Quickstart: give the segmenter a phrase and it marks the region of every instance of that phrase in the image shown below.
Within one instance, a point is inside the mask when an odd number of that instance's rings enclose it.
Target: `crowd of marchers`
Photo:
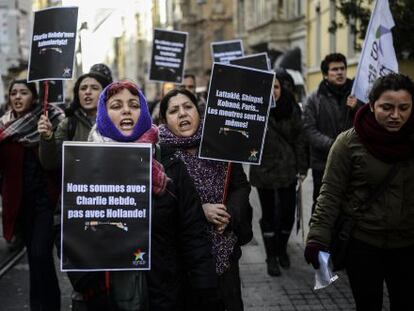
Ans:
[[[260,165],[251,166],[248,177],[241,165],[222,162],[199,158],[198,153],[202,136],[206,98],[196,93],[196,77],[190,74],[185,75],[182,85],[164,83],[160,100],[150,104],[139,86],[127,80],[113,81],[110,69],[105,64],[97,64],[76,80],[73,90],[73,101],[63,110],[48,104],[46,113],[40,102],[36,85],[25,80],[13,80],[9,86],[7,107],[0,119],[0,161],[3,233],[11,249],[23,244],[27,250],[30,275],[30,310],[61,310],[60,290],[53,257],[53,248],[60,249],[60,191],[60,174],[62,167],[62,145],[64,141],[151,143],[155,150],[151,164],[152,190],[151,271],[111,271],[109,279],[104,272],[67,272],[72,288],[73,310],[243,310],[239,265],[242,249],[252,238],[252,208],[249,202],[251,186],[257,187],[261,211],[260,226],[266,254],[267,274],[278,278],[291,264],[287,246],[294,222],[297,198],[297,184],[305,179],[310,168],[313,181],[312,215],[304,255],[306,261],[316,269],[320,268],[320,252],[329,251],[338,217],[346,215],[354,221],[343,267],[349,279],[357,310],[382,310],[384,281],[388,289],[391,310],[410,310],[414,267],[414,117],[413,109],[414,85],[410,78],[401,74],[391,74],[378,78],[370,91],[368,104],[364,104],[351,95],[353,81],[347,78],[347,60],[342,54],[334,53],[326,56],[321,63],[322,81],[300,106],[293,79],[285,69],[275,69],[273,95],[276,105],[270,109]]]

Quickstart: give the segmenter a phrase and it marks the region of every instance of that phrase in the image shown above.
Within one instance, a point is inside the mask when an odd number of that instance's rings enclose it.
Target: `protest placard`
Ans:
[[[185,54],[186,50],[188,33],[184,32],[162,30],[160,29],[154,29],[154,36],[151,61],[150,73],[149,80],[168,82],[181,83],[183,78],[185,59]]]
[[[63,147],[62,206],[62,233],[61,266],[62,271],[137,270],[150,270],[151,250],[150,246],[151,200],[151,169],[152,153],[151,144],[132,144],[110,143],[103,144],[74,142],[64,142]]]
[[[48,102],[51,103],[64,103],[65,98],[64,97],[64,93],[63,80],[50,80],[52,81],[48,81]],[[40,92],[40,98],[44,99],[45,89],[44,91],[45,85],[41,82],[39,86]]]
[[[270,104],[271,94],[273,87],[274,73],[260,70],[230,65],[214,63],[213,67],[202,135],[199,153],[199,157],[215,160],[236,162],[259,165],[260,164]]]
[[[232,40],[228,41],[212,42],[211,45],[211,50],[213,62],[218,63],[222,63],[227,64],[233,59],[242,57],[244,54],[242,42],[241,40]]]
[[[237,65],[245,67],[258,69],[262,70],[266,70],[271,71],[270,60],[268,57],[267,53],[256,53],[258,54],[254,54],[234,59],[230,61],[230,64]],[[276,107],[276,103],[274,98],[272,95],[271,104],[271,108],[272,108]]]
[[[28,81],[51,80],[65,80],[72,79],[73,75],[74,55],[77,29],[78,7],[54,7],[36,11],[34,15],[34,23],[28,71]]]
[[[269,61],[267,54],[268,53],[256,53],[258,54],[253,54],[237,58],[230,60],[230,64],[235,65],[262,70],[270,70],[270,66]]]

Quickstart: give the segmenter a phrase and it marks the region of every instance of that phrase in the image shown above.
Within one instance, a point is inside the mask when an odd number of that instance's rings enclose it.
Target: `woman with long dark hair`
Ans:
[[[301,110],[288,86],[293,84],[293,80],[285,70],[279,69],[276,73],[273,91],[276,107],[270,110],[261,165],[257,166],[251,166],[250,173],[250,182],[257,187],[262,211],[262,216],[260,223],[267,259],[267,271],[270,276],[281,276],[280,266],[286,269],[290,267],[290,259],[287,252],[287,245],[294,222],[296,203],[296,190],[297,176],[305,177],[307,170],[307,155],[301,119]]]
[[[65,111],[65,117],[59,125],[56,131],[52,131],[50,122],[46,116],[41,116],[38,126],[39,133],[41,134],[40,149],[40,159],[43,166],[47,169],[56,169],[61,167],[61,154],[63,141],[86,141],[90,131],[96,120],[96,115],[99,96],[102,91],[113,79],[98,72],[92,71],[82,75],[76,80],[73,91],[73,100],[70,105]]]
[[[392,74],[379,78],[374,84],[369,95],[369,103],[359,109],[354,120],[354,127],[340,134],[330,150],[321,189],[312,219],[305,252],[306,261],[318,269],[320,264],[318,257],[320,251],[329,251],[335,222],[341,214],[346,215],[352,219],[354,223],[344,264],[356,305],[357,310],[382,310],[383,298],[383,283],[387,286],[390,303],[390,310],[410,310],[414,308],[412,297],[414,293],[412,282],[414,275],[414,125],[413,103],[414,93],[414,84],[408,77],[400,74]]]
[[[53,175],[49,174],[42,169],[39,159],[38,150],[40,136],[37,130],[37,123],[39,118],[44,112],[42,107],[37,100],[38,95],[35,83],[29,83],[25,80],[16,80],[11,83],[8,91],[10,109],[0,118],[0,170],[2,177],[1,195],[3,209],[2,213],[4,237],[9,241],[16,235],[17,231],[22,234],[27,251],[30,276],[30,309],[34,311],[49,310],[60,310],[60,292],[53,259],[53,213],[59,193]],[[47,111],[50,121],[50,128],[55,129],[63,116],[63,112],[50,104]]]
[[[96,120],[97,107],[100,94],[104,88],[112,81],[112,77],[96,71],[91,71],[82,75],[76,80],[73,90],[73,100],[65,111],[65,118],[61,121],[56,129],[52,129],[50,120],[47,115],[42,115],[39,120],[38,125],[38,130],[41,136],[39,150],[41,165],[48,170],[61,170],[62,148],[63,141],[87,141],[89,133]],[[69,272],[68,276],[75,290],[72,294],[72,302],[74,311],[78,310],[78,305],[83,304],[83,295],[86,291],[93,292],[96,288],[100,276],[93,272],[88,273],[78,272]],[[60,217],[55,217],[55,225],[58,235],[55,241],[60,256]],[[95,300],[89,294],[87,303],[91,303]],[[58,215],[60,212],[60,205],[56,209]]]

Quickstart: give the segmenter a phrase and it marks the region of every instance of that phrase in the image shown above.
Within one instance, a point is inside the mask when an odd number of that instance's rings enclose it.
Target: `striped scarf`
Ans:
[[[18,118],[17,119],[12,110],[7,111],[0,119],[0,143],[8,139],[22,144],[27,147],[33,146],[39,143],[40,137],[37,128],[38,119],[43,112],[41,105],[36,105],[33,110]],[[63,111],[55,106],[48,104],[48,116],[52,125],[54,131],[63,118]]]

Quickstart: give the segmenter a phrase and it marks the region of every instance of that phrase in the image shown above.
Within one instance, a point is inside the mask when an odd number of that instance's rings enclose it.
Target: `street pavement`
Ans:
[[[243,255],[240,262],[240,267],[244,302],[246,311],[260,311],[281,310],[285,311],[296,310],[354,310],[352,296],[346,278],[341,275],[335,283],[324,289],[314,292],[314,275],[313,268],[305,262],[303,254],[304,246],[303,240],[308,229],[312,199],[312,182],[309,176],[305,179],[302,189],[304,233],[301,229],[296,234],[296,223],[291,235],[287,249],[291,259],[291,268],[287,270],[282,269],[282,276],[278,277],[267,276],[265,259],[266,257],[259,225],[261,214],[260,205],[256,189],[252,189],[250,201],[254,209],[253,225],[254,235],[254,240],[247,245],[243,247]]]
[[[311,266],[305,263],[303,255],[304,247],[303,237],[307,233],[312,199],[312,181],[310,172],[303,185],[303,213],[304,235],[300,230],[297,235],[294,228],[287,248],[292,261],[290,270],[282,270],[282,277],[271,277],[266,274],[265,254],[258,221],[261,216],[260,206],[256,190],[253,188],[250,198],[251,203],[254,209],[254,218],[253,222],[254,238],[249,244],[243,247],[243,255],[240,261],[240,270],[245,311],[283,311],[328,310],[332,311],[341,310],[351,311],[355,309],[347,278],[341,273],[338,280],[326,288],[317,291],[313,291],[314,283],[314,272]],[[28,268],[26,256],[23,256],[13,267],[0,277],[0,311],[14,311],[29,310],[28,301],[29,292],[28,277]],[[71,286],[65,274],[59,271],[59,276],[62,295],[62,311],[71,310]],[[4,239],[0,236],[0,264],[4,266],[5,258],[10,257]],[[388,311],[388,300],[385,296],[383,310]],[[59,268],[57,258],[55,267]]]
[[[250,199],[254,211],[253,222],[254,239],[247,245],[243,247],[243,255],[240,261],[240,270],[245,311],[290,311],[327,310],[331,311],[342,310],[350,311],[355,310],[352,295],[346,275],[342,272],[338,273],[339,279],[325,289],[313,290],[315,281],[314,270],[304,259],[304,239],[309,229],[308,223],[311,215],[312,195],[313,185],[310,170],[302,186],[302,196],[303,208],[302,219],[303,227],[297,234],[295,226],[292,232],[287,249],[291,259],[291,267],[287,270],[282,269],[282,275],[278,277],[267,276],[265,259],[266,257],[259,225],[261,214],[260,205],[256,189],[252,187]],[[385,295],[383,311],[389,311],[387,294]]]

